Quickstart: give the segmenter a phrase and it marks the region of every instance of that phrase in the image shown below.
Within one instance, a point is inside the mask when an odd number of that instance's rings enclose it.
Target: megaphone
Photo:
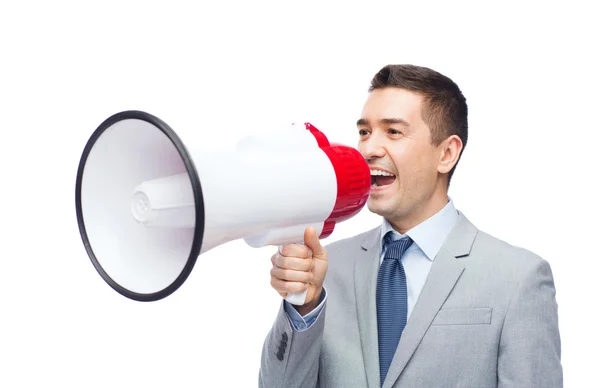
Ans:
[[[296,124],[285,130],[261,136],[249,136],[242,139],[232,150],[219,152],[198,148],[196,144],[186,146],[172,128],[160,119],[146,112],[132,110],[116,113],[101,123],[88,140],[80,160],[76,181],[76,215],[81,238],[89,258],[104,281],[123,296],[138,301],[156,301],[171,295],[186,281],[200,255],[222,244],[242,238],[252,248],[303,242],[304,229],[313,226],[321,239],[331,236],[336,224],[354,216],[363,208],[369,196],[371,183],[370,169],[362,155],[354,148],[329,142],[326,136],[310,123]],[[295,305],[303,305],[306,296],[304,292],[288,295],[286,299]]]

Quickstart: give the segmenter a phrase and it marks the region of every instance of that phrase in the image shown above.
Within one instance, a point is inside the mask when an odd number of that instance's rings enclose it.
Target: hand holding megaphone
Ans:
[[[304,244],[289,244],[280,246],[277,253],[272,256],[271,261],[273,265],[271,272],[271,286],[283,297],[292,304],[297,306],[302,316],[315,308],[321,293],[328,266],[327,250],[322,246],[314,228],[310,227],[305,230],[304,237]],[[305,311],[301,311],[302,307],[306,307]]]

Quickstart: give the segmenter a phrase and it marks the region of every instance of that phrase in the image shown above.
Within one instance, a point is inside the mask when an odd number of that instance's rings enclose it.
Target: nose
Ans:
[[[370,160],[370,159],[381,158],[385,156],[386,152],[382,142],[378,140],[378,137],[371,135],[370,137],[364,140],[360,141],[358,149],[361,153],[365,159]]]

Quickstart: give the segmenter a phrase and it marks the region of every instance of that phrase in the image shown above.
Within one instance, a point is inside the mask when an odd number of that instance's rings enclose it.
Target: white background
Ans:
[[[0,9],[0,221],[0,387],[255,387],[263,341],[279,308],[280,298],[269,286],[270,248],[253,249],[236,240],[200,257],[190,278],[173,296],[159,302],[145,304],[127,300],[109,288],[91,266],[78,234],[74,203],[76,171],[83,147],[94,129],[108,116],[125,109],[142,109],[165,120],[188,143],[210,148],[231,145],[244,136],[283,127],[299,118],[311,121],[332,140],[356,146],[356,125],[371,76],[387,63],[412,63],[431,67],[453,78],[466,94],[470,111],[469,141],[449,192],[456,204],[480,229],[537,253],[552,263],[557,288],[566,387],[598,387],[597,350],[600,345],[597,316],[599,264],[598,242],[598,99],[600,62],[597,58],[599,30],[591,2],[477,2],[364,2],[359,6],[326,2],[233,2],[127,1],[69,2],[2,2]],[[381,222],[367,211],[339,226],[327,242],[347,237]],[[238,171],[222,171],[233,179],[244,172],[242,165]],[[269,190],[278,190],[275,176]]]

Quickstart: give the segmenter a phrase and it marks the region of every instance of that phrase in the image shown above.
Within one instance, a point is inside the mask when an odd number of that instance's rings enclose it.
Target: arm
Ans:
[[[314,228],[305,229],[304,244],[290,244],[282,246],[272,257],[271,286],[284,298],[287,293],[307,290],[305,304],[296,308],[283,301],[274,324],[266,337],[262,351],[259,378],[259,388],[318,388],[318,373],[326,309],[326,294],[323,283],[327,269],[327,251],[321,244]],[[308,322],[308,328],[304,327]]]
[[[326,292],[323,288],[319,306],[310,313],[303,317],[291,306],[287,306],[287,302],[283,301],[276,320],[263,345],[259,378],[259,388],[266,388],[284,387],[289,388],[318,388],[318,372],[320,351],[325,317]]]
[[[549,263],[538,258],[533,266],[529,268],[521,281],[508,309],[501,335],[498,360],[498,388],[532,387],[557,388],[563,388],[563,377],[561,361],[561,341],[559,332],[558,321],[557,303],[555,299],[555,289],[553,276]]]

